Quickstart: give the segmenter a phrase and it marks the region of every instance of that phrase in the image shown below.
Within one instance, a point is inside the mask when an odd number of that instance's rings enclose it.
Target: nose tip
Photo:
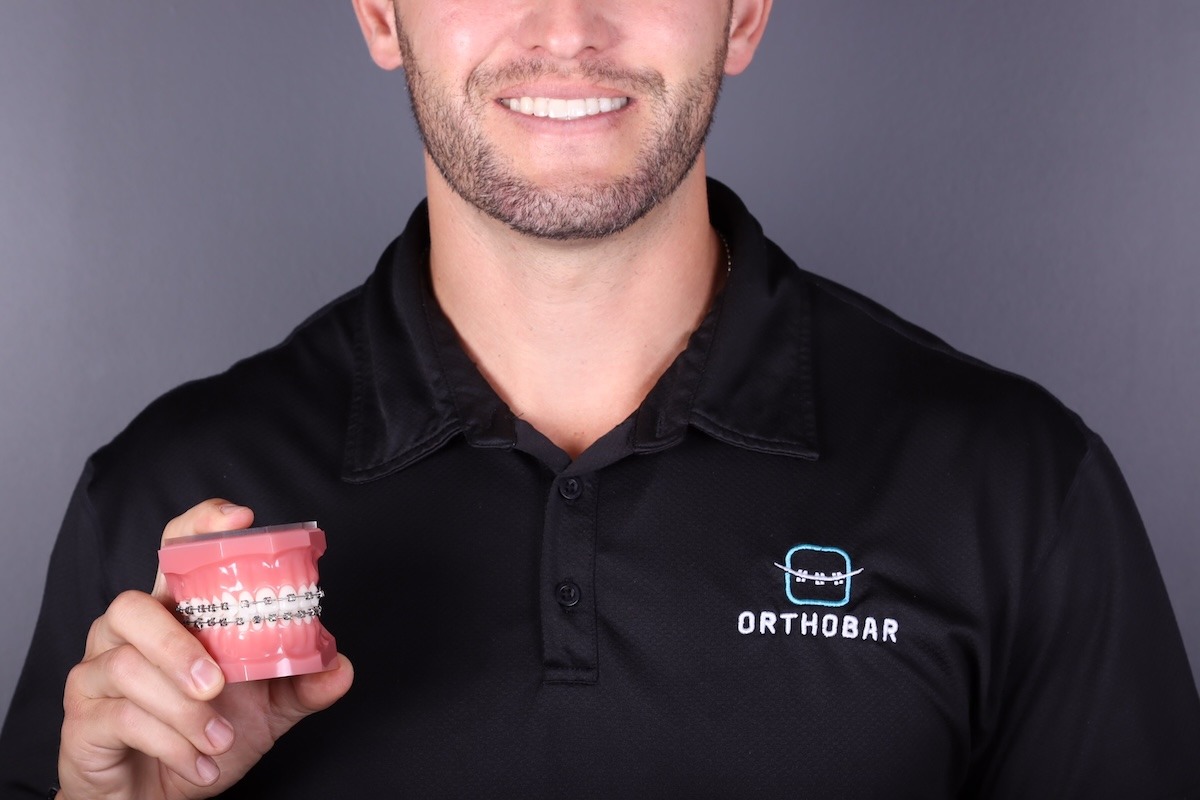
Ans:
[[[590,51],[599,52],[611,46],[615,37],[613,29],[597,3],[586,0],[544,0],[533,4],[522,20],[518,33],[518,43],[529,50],[534,50],[557,59],[569,60],[578,58]]]

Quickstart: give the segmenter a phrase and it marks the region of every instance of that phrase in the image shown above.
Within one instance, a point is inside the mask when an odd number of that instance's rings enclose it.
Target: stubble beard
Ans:
[[[696,164],[710,129],[723,78],[726,47],[724,40],[703,72],[672,90],[657,72],[626,70],[602,64],[581,63],[568,76],[601,82],[636,94],[656,120],[629,173],[607,181],[569,183],[564,189],[543,186],[521,177],[483,133],[479,124],[494,87],[565,74],[557,66],[542,60],[525,60],[495,71],[475,70],[463,88],[459,102],[423,69],[397,20],[412,110],[426,151],[451,189],[482,212],[525,236],[561,241],[605,238],[629,228],[674,193]]]

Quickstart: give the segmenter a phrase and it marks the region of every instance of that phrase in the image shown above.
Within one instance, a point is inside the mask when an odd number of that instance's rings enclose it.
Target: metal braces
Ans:
[[[224,602],[209,604],[186,605],[180,604],[176,606],[176,612],[185,617],[184,625],[198,629],[219,627],[240,626],[251,624],[273,623],[319,617],[323,609],[319,604],[312,608],[286,612],[272,612],[270,608],[277,603],[320,600],[325,596],[324,590],[319,589],[301,593],[290,593],[281,598],[268,596],[258,601],[241,600],[237,603]],[[245,611],[263,606],[267,614],[256,613],[252,616],[204,616],[232,611],[236,608]]]

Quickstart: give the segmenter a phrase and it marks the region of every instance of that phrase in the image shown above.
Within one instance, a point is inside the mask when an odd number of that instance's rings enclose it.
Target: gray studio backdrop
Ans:
[[[1183,0],[778,0],[764,46],[749,74],[728,83],[711,144],[710,171],[740,191],[771,235],[802,264],[872,296],[967,352],[1040,381],[1103,435],[1123,465],[1152,537],[1195,668],[1200,665],[1200,589],[1192,578],[1200,563],[1200,352],[1200,3]],[[277,341],[316,307],[361,281],[422,194],[421,163],[400,77],[377,72],[365,54],[348,2],[13,1],[0,4],[0,498],[4,525],[0,537],[0,714],[6,709],[37,612],[48,555],[71,488],[86,455],[109,439],[154,396],[189,378],[208,374]]]

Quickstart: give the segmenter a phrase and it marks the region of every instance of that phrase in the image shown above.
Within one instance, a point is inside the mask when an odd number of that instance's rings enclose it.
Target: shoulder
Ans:
[[[236,362],[223,373],[186,383],[156,399],[117,437],[114,444],[129,446],[139,440],[148,439],[158,447],[175,438],[201,435],[226,426],[254,426],[302,407],[323,394],[327,387],[346,383],[353,368],[359,299],[362,291],[360,287],[331,302],[302,322],[280,344]]]
[[[318,455],[335,458],[342,446],[353,378],[362,293],[361,287],[329,303],[298,326],[280,344],[235,363],[225,372],[181,385],[155,400],[109,443],[93,454],[87,495],[105,524],[119,524],[125,512],[136,509],[142,523],[158,532],[164,522],[206,496],[236,497],[239,480],[252,465]]]
[[[1060,502],[1096,439],[1078,415],[1038,383],[961,352],[928,331],[904,319],[878,303],[831,280],[796,269],[810,296],[815,375],[825,444],[834,455],[839,447],[890,447],[893,454],[926,459],[944,468],[994,473],[1035,474],[1054,484]]]

